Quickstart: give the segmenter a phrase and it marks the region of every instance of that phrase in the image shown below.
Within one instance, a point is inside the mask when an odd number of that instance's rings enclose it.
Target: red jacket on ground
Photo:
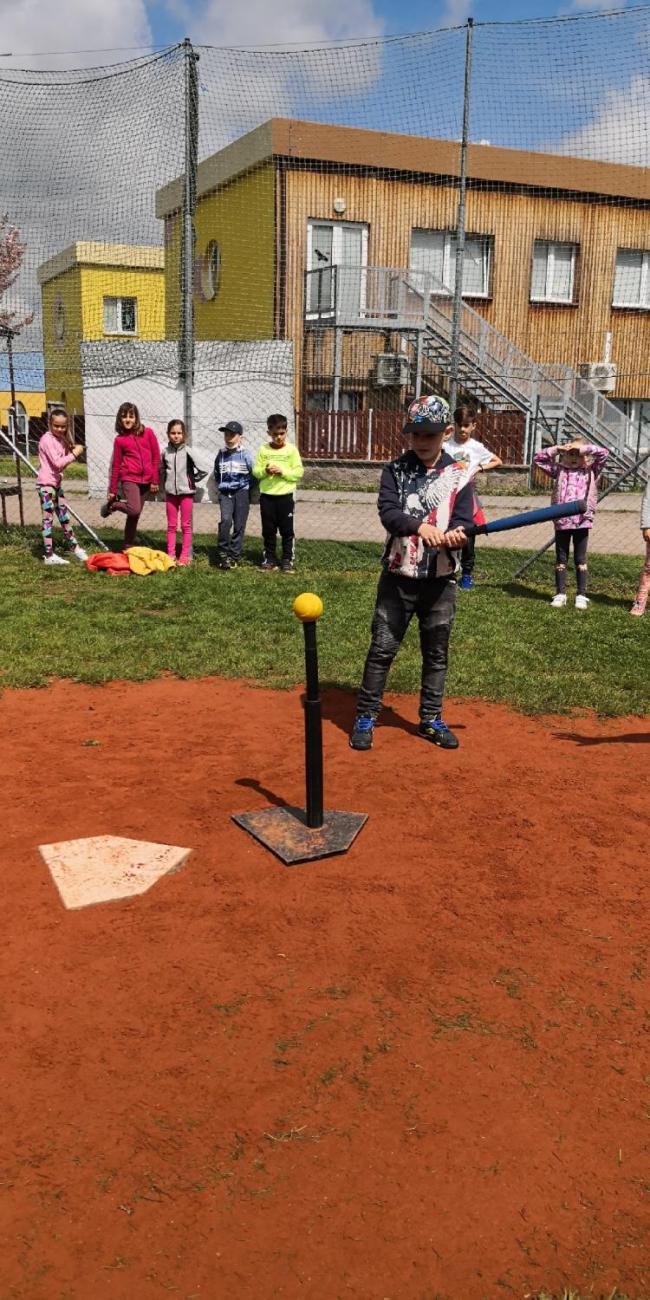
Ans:
[[[118,482],[159,483],[160,449],[158,441],[152,429],[145,427],[139,436],[133,433],[117,435],[114,442],[109,484],[109,494],[116,495]]]
[[[91,555],[85,562],[85,566],[89,572],[106,572],[113,576],[131,573],[128,556],[123,553],[102,552]]]

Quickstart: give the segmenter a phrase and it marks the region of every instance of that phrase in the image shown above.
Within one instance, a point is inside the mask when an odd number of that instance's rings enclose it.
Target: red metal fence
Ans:
[[[297,412],[296,419],[298,445],[304,459],[368,462],[386,462],[398,456],[410,443],[402,434],[404,415],[401,411],[375,411],[371,409],[356,412],[334,411]],[[518,412],[483,412],[478,416],[476,436],[501,458],[506,466],[523,464],[525,423],[524,416]]]

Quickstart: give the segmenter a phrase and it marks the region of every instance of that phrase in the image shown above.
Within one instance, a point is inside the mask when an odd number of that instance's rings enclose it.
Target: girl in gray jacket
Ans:
[[[642,502],[641,515],[641,524],[642,534],[646,547],[645,563],[641,571],[637,593],[630,611],[631,615],[640,616],[644,614],[650,592],[650,480],[648,480]]]
[[[167,554],[175,560],[178,520],[180,514],[181,534],[181,551],[178,564],[184,566],[192,562],[192,524],[193,500],[198,482],[208,473],[199,466],[195,450],[187,446],[185,423],[181,420],[171,420],[167,427],[168,444],[161,457],[161,481],[165,491],[167,524]]]

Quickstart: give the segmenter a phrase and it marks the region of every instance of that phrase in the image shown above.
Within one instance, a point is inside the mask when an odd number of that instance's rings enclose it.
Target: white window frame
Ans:
[[[481,242],[483,246],[484,289],[479,292],[463,290],[462,297],[480,300],[490,300],[491,294],[492,256],[494,239],[492,235],[474,232],[465,232],[465,246],[470,242]],[[443,242],[443,283],[448,286],[451,276],[452,249],[457,241],[456,231],[426,227],[413,227],[411,231],[411,240],[409,252],[409,261],[412,262],[412,256],[413,234],[417,232],[427,234],[442,236]],[[445,296],[453,296],[454,290],[453,286],[437,292],[444,292]],[[420,274],[411,264],[410,269],[413,274]]]
[[[533,259],[531,263],[530,303],[550,303],[566,305],[575,305],[576,270],[578,245],[571,241],[535,239],[533,245]],[[549,293],[548,286],[553,284],[555,256],[555,248],[570,248],[572,252],[570,285],[568,295],[562,297]],[[547,248],[546,277],[545,291],[543,295],[533,295],[534,260],[535,249],[539,244]]]
[[[361,229],[362,235],[361,263],[359,316],[360,320],[366,309],[367,287],[367,276],[365,272],[368,262],[369,224],[364,222],[340,221],[314,217],[308,219],[306,268],[310,272],[317,268],[312,268],[313,248],[313,226],[330,226],[332,230],[332,257],[331,266],[344,265],[340,260],[342,245],[342,232],[344,228]],[[305,319],[318,319],[319,314],[306,310]],[[334,318],[335,313],[333,307],[331,311],[325,314]],[[321,312],[321,318],[325,317]]]
[[[616,253],[614,272],[614,281],[612,293],[612,308],[626,308],[632,310],[650,310],[650,252],[643,249],[618,247]],[[640,301],[634,303],[615,300],[616,284],[616,272],[619,253],[636,253],[642,256],[640,291]]]
[[[128,294],[130,295],[104,295],[103,300],[103,330],[104,336],[120,336],[133,337],[137,336],[138,328],[138,305],[137,296]],[[134,326],[133,330],[126,330],[121,327],[122,315],[122,303],[127,300],[134,303]],[[113,329],[106,329],[106,303],[118,303],[117,313],[120,323],[120,327]]]

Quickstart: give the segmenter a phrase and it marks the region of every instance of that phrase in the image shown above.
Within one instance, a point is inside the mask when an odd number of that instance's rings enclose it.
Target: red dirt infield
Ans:
[[[415,737],[416,699],[391,696],[371,754],[353,754],[346,743],[354,700],[336,691],[324,694],[326,807],[367,812],[370,819],[347,855],[288,869],[233,824],[230,814],[281,802],[304,805],[302,718],[298,692],[276,693],[229,681],[161,681],[94,688],[62,683],[40,691],[1,694],[3,895],[0,1177],[0,1297],[4,1300],[150,1300],[167,1295],[187,1300],[492,1300],[572,1285],[595,1297],[618,1287],[634,1300],[650,1297],[650,1235],[647,1209],[650,1070],[647,1006],[649,720],[531,719],[479,702],[449,702],[445,717],[462,741],[457,753],[442,753]],[[37,850],[41,843],[105,833],[193,847],[184,868],[133,900],[66,913]]]

